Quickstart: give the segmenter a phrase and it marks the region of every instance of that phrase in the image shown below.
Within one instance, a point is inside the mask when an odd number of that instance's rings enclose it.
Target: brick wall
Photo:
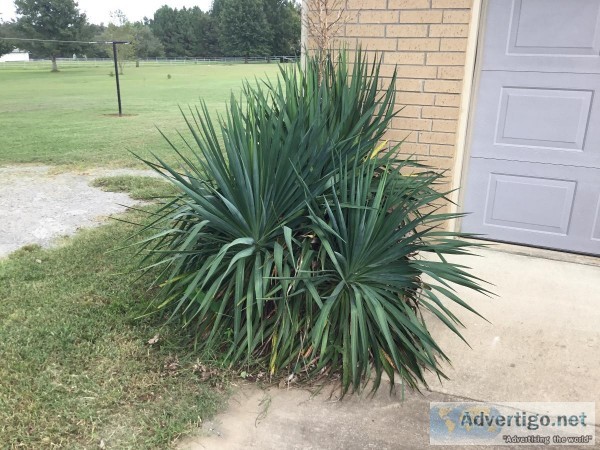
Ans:
[[[357,42],[369,50],[383,52],[383,74],[390,77],[397,64],[398,77],[397,86],[398,90],[397,101],[399,107],[404,107],[388,132],[388,139],[393,143],[403,140],[402,153],[415,154],[432,165],[441,169],[451,169],[453,165],[462,85],[472,0],[347,0],[346,24],[340,31],[350,47]]]

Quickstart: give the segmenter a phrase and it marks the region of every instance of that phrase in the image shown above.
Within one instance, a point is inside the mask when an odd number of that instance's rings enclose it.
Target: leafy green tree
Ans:
[[[220,22],[219,40],[222,51],[228,56],[244,56],[247,62],[249,56],[270,55],[271,49],[272,31],[267,19],[263,0],[223,0],[220,6],[221,10],[218,15]]]
[[[219,44],[219,22],[217,17],[211,13],[204,13],[198,26],[201,31],[201,52],[197,56],[213,57],[222,55]]]
[[[15,0],[16,11],[18,16],[17,23],[18,30],[24,37],[48,40],[75,41],[89,40],[90,38],[86,15],[80,12],[77,3],[72,0]],[[58,71],[56,57],[82,52],[86,46],[78,43],[70,42],[37,42],[31,41],[19,43],[19,47],[25,48],[38,55],[52,58],[52,72]]]
[[[293,1],[287,0],[263,0],[265,12],[268,21],[272,31],[271,50],[271,55],[295,55],[301,52],[301,7]]]
[[[213,0],[211,7],[210,14],[216,17],[220,16],[220,14],[223,8],[223,3],[227,0]]]
[[[184,52],[183,39],[184,31],[178,18],[178,11],[166,5],[164,5],[155,12],[150,26],[154,34],[163,44],[166,56],[182,56]]]
[[[0,38],[15,37],[14,28],[14,23],[10,22],[4,22],[0,21]],[[11,41],[2,39],[0,39],[0,56],[9,53],[15,49],[15,41]]]
[[[14,46],[8,41],[0,40],[0,56],[11,52],[14,48]],[[0,37],[4,37],[1,35],[0,33]]]
[[[180,10],[176,10],[176,23],[180,31],[182,39],[181,45],[182,49],[178,56],[194,57],[203,54],[202,43],[202,33],[203,35],[202,23],[204,18],[204,14],[200,8],[196,7],[187,9],[185,7]]]
[[[165,53],[164,47],[158,38],[153,33],[149,26],[148,26],[138,22],[133,25],[133,44],[136,58],[146,58],[163,57]]]
[[[191,56],[217,56],[219,53],[218,38],[218,33],[213,16],[209,13],[203,12],[199,7],[195,7],[189,10],[188,9],[191,23],[191,28],[195,37],[193,50]]]
[[[91,23],[87,25],[88,29],[86,33],[87,35],[91,36],[91,41],[103,41],[103,35],[106,30],[106,26],[103,24],[95,24]],[[84,50],[84,55],[89,58],[106,58],[106,51],[104,45],[93,44],[88,46]]]
[[[120,11],[116,11],[115,18],[118,24],[110,23],[101,36],[101,40],[107,41],[124,41],[129,43],[118,45],[118,61],[120,74],[124,75],[124,65],[126,61],[130,61],[135,59],[164,56],[164,48],[161,42],[152,32],[149,26],[145,25],[141,22],[131,23]],[[105,51],[109,57],[113,58],[113,50],[112,46],[106,46]]]
[[[131,61],[135,59],[136,54],[133,42],[135,37],[135,31],[133,25],[128,22],[121,25],[110,23],[102,36],[102,40],[107,41],[122,41],[130,43],[128,44],[119,44],[117,47],[119,72],[122,76],[124,73],[124,67],[125,61]],[[113,49],[112,45],[107,45],[105,49],[108,56],[112,58],[113,56]]]
[[[203,56],[208,56],[218,53],[218,46],[216,33],[211,14],[203,12],[199,7],[175,9],[165,5],[156,11],[153,18],[149,23],[151,30],[163,45],[167,56],[177,57],[186,56],[190,57]]]
[[[188,57],[229,55],[235,56],[266,55],[273,54],[284,55],[297,54],[300,49],[301,19],[300,6],[293,0],[214,0],[210,12],[206,13],[197,7],[177,9],[164,5],[155,12],[152,19],[144,18],[143,24],[148,25],[163,45],[166,56],[173,57],[190,56]]]
[[[0,56],[9,53],[13,51],[15,47],[11,43],[11,41],[8,41],[0,40]],[[5,37],[0,34],[0,38]]]

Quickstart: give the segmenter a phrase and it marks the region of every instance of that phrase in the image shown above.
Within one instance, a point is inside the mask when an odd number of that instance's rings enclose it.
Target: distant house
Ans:
[[[10,62],[29,61],[29,52],[24,51],[17,49],[15,49],[10,53],[0,56],[0,62]]]

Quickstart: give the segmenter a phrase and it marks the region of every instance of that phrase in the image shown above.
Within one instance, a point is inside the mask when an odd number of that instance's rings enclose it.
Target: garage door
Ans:
[[[487,239],[600,255],[600,0],[488,0],[483,42],[477,54],[482,60],[470,129],[470,154],[464,203],[466,212],[473,212],[463,220],[462,231],[484,234]]]

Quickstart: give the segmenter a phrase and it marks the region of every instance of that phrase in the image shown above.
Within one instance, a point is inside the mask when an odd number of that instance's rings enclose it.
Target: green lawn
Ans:
[[[187,108],[198,104],[201,98],[206,101],[210,111],[223,112],[231,91],[238,92],[243,80],[275,76],[278,69],[276,64],[202,65],[146,65],[136,68],[131,64],[125,68],[125,75],[121,77],[123,106],[124,113],[130,116],[120,118],[109,115],[117,112],[115,78],[108,76],[112,66],[106,64],[101,66],[63,67],[58,74],[45,69],[0,68],[0,165],[12,163],[31,163],[82,167],[99,166],[137,166],[141,165],[127,151],[131,151],[147,155],[150,151],[163,155],[171,155],[156,126],[173,137],[176,130],[186,130],[178,107]]]
[[[147,291],[151,276],[139,277],[132,249],[118,250],[135,230],[134,226],[114,221],[99,228],[83,231],[57,248],[45,250],[35,246],[25,247],[0,262],[0,448],[98,448],[129,449],[163,449],[169,447],[180,435],[195,430],[202,420],[214,414],[225,397],[227,373],[212,358],[194,353],[190,338],[176,323],[165,325],[165,317],[152,316],[140,319],[147,311],[153,293]],[[155,179],[122,177],[98,183],[116,190],[133,189],[136,197],[144,199],[173,192],[167,184]],[[127,220],[141,220],[141,213],[128,213]],[[160,334],[157,344],[149,345],[147,341]]]

